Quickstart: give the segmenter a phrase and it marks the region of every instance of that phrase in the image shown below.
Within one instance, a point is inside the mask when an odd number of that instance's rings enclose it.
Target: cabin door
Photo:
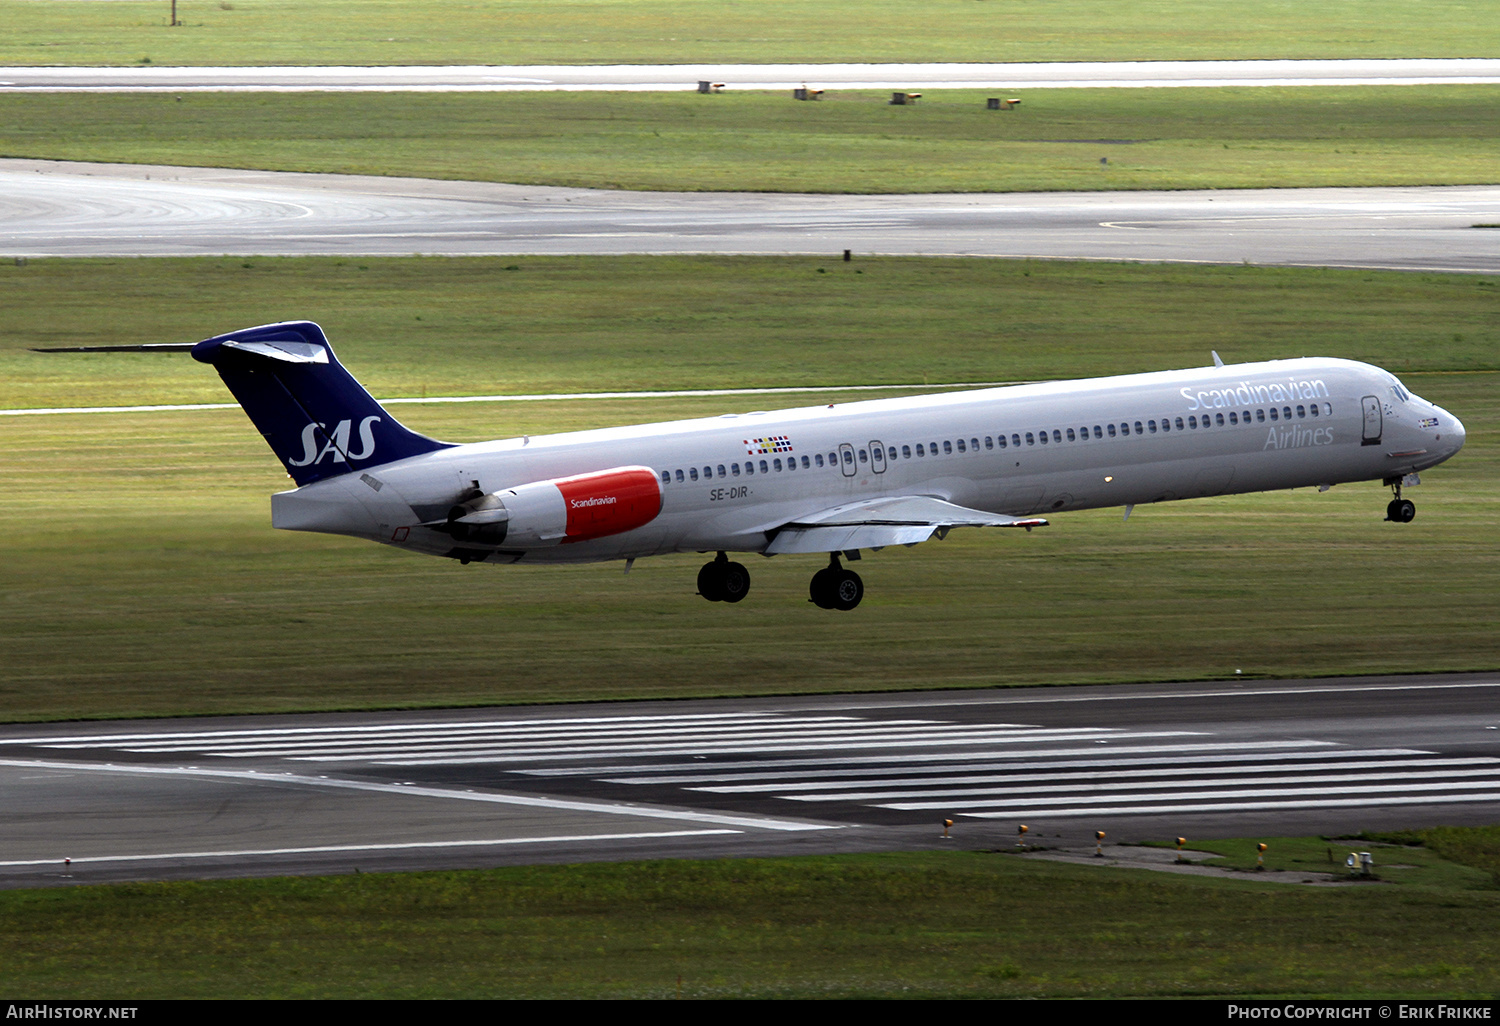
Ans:
[[[1374,396],[1366,396],[1362,398],[1363,420],[1363,435],[1362,444],[1367,445],[1379,444],[1381,438],[1383,421],[1380,400]]]

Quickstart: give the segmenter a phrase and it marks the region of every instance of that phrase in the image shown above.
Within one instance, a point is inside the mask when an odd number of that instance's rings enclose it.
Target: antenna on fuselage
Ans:
[[[1213,358],[1215,367],[1223,367],[1224,363],[1216,350],[1211,350],[1211,354]]]

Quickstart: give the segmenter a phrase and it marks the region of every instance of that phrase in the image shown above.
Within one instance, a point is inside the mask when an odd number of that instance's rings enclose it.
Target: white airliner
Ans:
[[[190,350],[196,359],[213,365],[299,487],[272,496],[272,523],[277,528],[349,535],[469,563],[606,561],[688,551],[717,553],[697,574],[698,591],[710,601],[738,602],[749,591],[749,572],[726,553],[825,554],[830,562],[811,577],[810,599],[822,608],[853,609],[864,595],[860,577],[839,562],[890,545],[913,545],[958,527],[1041,527],[1041,513],[1136,504],[1377,479],[1394,490],[1386,519],[1409,523],[1416,506],[1401,496],[1402,484],[1461,450],[1466,432],[1456,416],[1408,392],[1393,374],[1372,365],[1340,359],[1293,359],[1201,368],[840,404],[457,445],[433,440],[403,428],[337,361],[321,328],[310,322],[284,322],[220,335],[192,345],[93,347],[97,349]]]

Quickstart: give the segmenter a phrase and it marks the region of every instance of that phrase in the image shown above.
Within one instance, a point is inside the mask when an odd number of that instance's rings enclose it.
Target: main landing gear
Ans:
[[[830,565],[813,575],[809,589],[810,600],[822,609],[853,610],[863,599],[864,587],[859,575],[843,567],[836,552],[830,555]],[[698,574],[697,583],[699,595],[712,602],[738,603],[748,594],[750,579],[747,569],[740,563],[730,561],[722,550],[714,560],[703,565]]]
[[[747,569],[741,563],[729,561],[725,553],[720,551],[714,560],[704,565],[700,570],[697,580],[699,594],[711,602],[721,601],[735,603],[743,599],[749,591],[750,579]]]
[[[1386,481],[1393,487],[1394,497],[1387,507],[1387,515],[1385,519],[1389,522],[1408,523],[1412,521],[1416,514],[1415,504],[1411,501],[1401,498],[1402,478]]]
[[[820,608],[828,609],[851,610],[858,606],[862,599],[864,590],[862,581],[858,574],[842,567],[837,553],[832,553],[829,566],[817,572],[811,580],[809,590],[810,600]]]

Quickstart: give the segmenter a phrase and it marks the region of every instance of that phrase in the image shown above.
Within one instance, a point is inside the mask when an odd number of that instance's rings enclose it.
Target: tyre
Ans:
[[[720,564],[719,585],[719,596],[724,602],[735,603],[740,601],[747,595],[750,585],[750,575],[743,565],[736,562]]]
[[[835,572],[830,568],[824,568],[813,575],[809,587],[810,600],[820,608],[827,609],[834,608],[834,583],[832,579]]]
[[[833,591],[833,607],[845,611],[851,610],[858,606],[863,596],[863,586],[861,578],[854,571],[843,570],[836,573]]]
[[[708,562],[700,569],[697,579],[697,585],[699,594],[710,602],[724,601],[725,597],[723,576],[721,572],[722,564],[715,562]]]

